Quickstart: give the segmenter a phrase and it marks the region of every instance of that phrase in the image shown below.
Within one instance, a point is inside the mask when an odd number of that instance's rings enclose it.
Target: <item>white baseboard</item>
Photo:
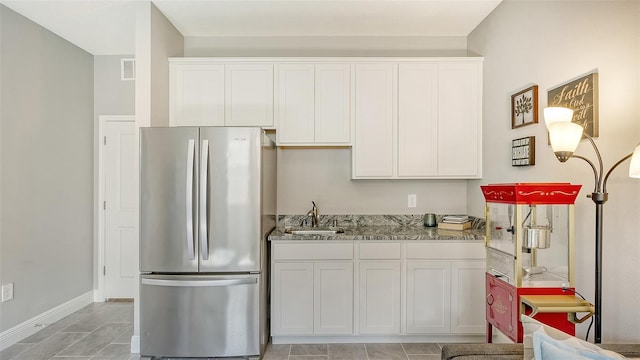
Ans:
[[[330,336],[271,336],[271,344],[315,344],[338,343],[476,343],[485,341],[485,335],[461,335],[452,334],[448,335],[386,335],[378,336],[356,335]]]
[[[135,353],[136,354],[140,353],[140,336],[135,336],[134,334],[131,339],[131,353]]]
[[[3,350],[16,343],[32,335],[43,328],[41,327],[36,327],[35,324],[51,324],[69,315],[94,302],[94,291],[92,290],[56,307],[42,313],[30,319],[0,333],[0,350]]]

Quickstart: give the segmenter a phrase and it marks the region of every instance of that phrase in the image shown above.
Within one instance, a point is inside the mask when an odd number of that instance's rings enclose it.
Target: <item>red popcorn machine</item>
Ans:
[[[527,314],[539,321],[575,336],[575,323],[583,322],[593,314],[593,305],[574,294],[574,203],[581,186],[567,183],[514,183],[509,184],[492,184],[481,187],[486,203],[485,211],[486,223],[486,319],[487,323],[486,340],[491,343],[494,326],[514,342],[523,342],[523,330],[519,314]],[[579,319],[576,313],[588,313]]]

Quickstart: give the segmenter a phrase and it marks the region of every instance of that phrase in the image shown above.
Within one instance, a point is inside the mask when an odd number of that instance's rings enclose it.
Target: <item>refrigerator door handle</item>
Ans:
[[[186,183],[186,196],[185,200],[186,206],[186,237],[189,260],[195,260],[195,255],[194,233],[193,224],[193,194],[194,188],[193,184],[195,149],[195,139],[188,139],[187,160]]]
[[[206,280],[177,280],[155,279],[141,279],[141,284],[146,285],[164,286],[173,287],[203,287],[226,286],[240,285],[253,284],[257,284],[258,280],[257,278],[244,278],[242,279],[228,279]]]
[[[208,260],[209,256],[207,226],[208,226],[207,219],[207,186],[209,142],[208,140],[202,140],[201,155],[199,199],[199,231],[200,231],[199,235],[201,247],[202,260]]]

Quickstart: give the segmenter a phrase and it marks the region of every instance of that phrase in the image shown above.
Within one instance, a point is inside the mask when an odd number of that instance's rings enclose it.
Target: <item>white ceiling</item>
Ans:
[[[184,36],[466,36],[503,0],[157,0],[153,2]],[[134,54],[135,50],[135,0],[39,0],[0,0],[5,5],[94,55]]]

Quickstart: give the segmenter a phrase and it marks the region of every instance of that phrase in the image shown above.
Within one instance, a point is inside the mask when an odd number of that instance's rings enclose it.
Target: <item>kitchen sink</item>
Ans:
[[[306,235],[332,235],[337,234],[344,233],[344,229],[338,228],[306,228],[302,229],[298,228],[287,228],[284,232],[289,234]]]

